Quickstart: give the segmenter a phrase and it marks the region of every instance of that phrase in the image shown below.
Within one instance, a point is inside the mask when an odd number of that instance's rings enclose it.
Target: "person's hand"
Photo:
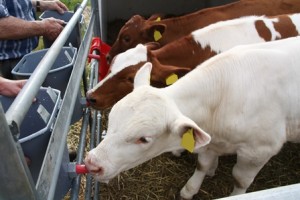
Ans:
[[[0,94],[4,96],[12,97],[17,96],[17,95],[23,87],[27,81],[28,80],[12,80],[6,79],[2,77],[0,77]]]
[[[52,18],[47,18],[42,20],[41,22],[43,25],[43,36],[47,38],[50,41],[54,41],[59,35],[63,29],[63,27],[65,23],[63,20],[57,19],[50,17]]]
[[[68,11],[68,9],[66,5],[58,0],[49,0],[47,1],[40,1],[41,10],[43,11],[48,10],[55,10],[61,14],[62,14],[66,11]]]

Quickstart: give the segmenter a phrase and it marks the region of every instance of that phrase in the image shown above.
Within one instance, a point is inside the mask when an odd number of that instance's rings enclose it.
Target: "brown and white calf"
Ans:
[[[271,16],[283,14],[295,13],[300,12],[300,0],[242,0],[233,3],[221,6],[204,9],[183,16],[164,19],[159,21],[153,20],[153,16],[151,19],[145,20],[142,16],[138,15],[133,16],[121,29],[116,40],[107,56],[108,60],[112,59],[116,55],[129,49],[134,47],[140,43],[144,44],[150,42],[156,41],[162,46],[183,36],[187,35],[193,31],[206,26],[215,22],[238,18],[242,16],[257,15],[267,15]]]
[[[127,94],[133,90],[133,79],[138,69],[147,61],[152,63],[153,67],[151,77],[151,85],[158,87],[164,87],[173,81],[181,77],[201,63],[211,57],[221,52],[223,52],[237,45],[255,43],[275,40],[300,35],[300,14],[292,14],[290,15],[281,15],[276,17],[270,18],[262,16],[250,16],[237,19],[220,22],[211,25],[193,32],[189,35],[178,40],[168,44],[161,48],[156,50],[149,50],[150,43],[146,46],[140,44],[133,48],[116,56],[111,65],[110,73],[92,89],[87,94],[87,99],[93,108],[101,110],[110,107]]]
[[[198,153],[198,164],[194,173],[180,192],[182,198],[191,199],[198,191],[205,176],[209,173],[213,173],[218,164],[218,157],[225,154],[237,154],[237,160],[232,171],[235,183],[232,195],[244,193],[250,185],[257,174],[270,158],[278,153],[285,142],[300,142],[300,37],[296,37],[271,42],[241,46],[233,48],[210,59],[167,88],[154,88],[149,85],[149,79],[151,68],[151,63],[146,63],[137,73],[134,83],[134,91],[114,105],[109,115],[107,134],[103,141],[86,155],[85,164],[95,179],[101,182],[107,182],[123,171],[127,170],[163,153],[186,148],[192,152]]]

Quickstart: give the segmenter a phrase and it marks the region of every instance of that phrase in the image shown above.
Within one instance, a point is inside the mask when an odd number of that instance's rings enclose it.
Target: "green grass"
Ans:
[[[62,2],[68,7],[70,11],[74,11],[74,7],[75,7],[77,3],[81,4],[83,0],[61,0],[61,2]]]

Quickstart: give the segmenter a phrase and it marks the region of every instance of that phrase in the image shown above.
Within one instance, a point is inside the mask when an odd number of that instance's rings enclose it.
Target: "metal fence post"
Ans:
[[[18,141],[15,140],[8,126],[1,103],[0,104],[0,155],[1,159],[0,166],[0,199],[10,200],[9,199],[15,200],[32,199],[38,199],[37,195],[32,178],[24,158],[22,149]]]

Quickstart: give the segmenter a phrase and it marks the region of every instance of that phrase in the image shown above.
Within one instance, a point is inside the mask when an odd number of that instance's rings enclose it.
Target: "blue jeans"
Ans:
[[[20,60],[22,58],[19,58],[15,59],[11,59],[0,61],[0,76],[1,76],[8,79],[14,79],[11,73],[12,70],[17,64]]]

